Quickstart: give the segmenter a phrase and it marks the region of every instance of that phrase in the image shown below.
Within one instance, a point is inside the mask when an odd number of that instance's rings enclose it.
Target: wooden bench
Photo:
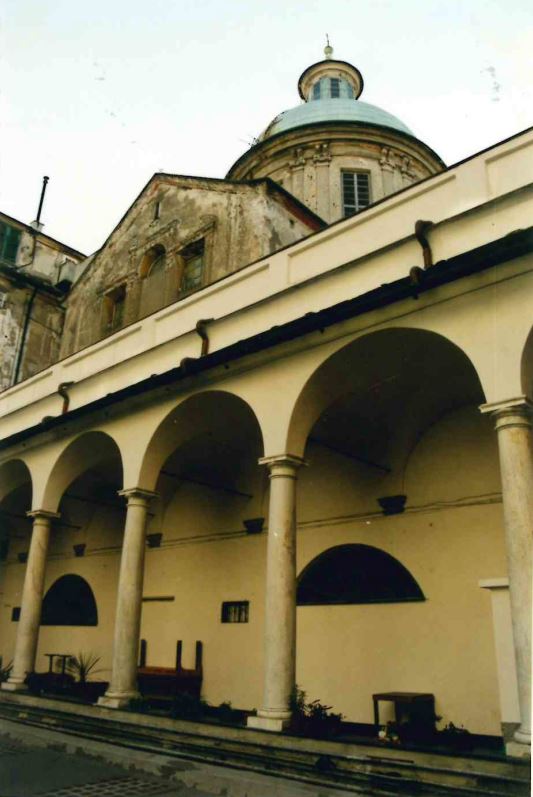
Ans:
[[[177,641],[176,656],[176,664],[175,668],[153,666],[146,665],[147,651],[146,640],[141,640],[141,650],[139,666],[137,672],[139,690],[144,697],[151,697],[161,699],[171,699],[179,694],[188,694],[197,698],[200,698],[203,675],[202,662],[203,646],[201,641],[196,641],[195,660],[194,669],[185,669],[182,665],[182,640]]]

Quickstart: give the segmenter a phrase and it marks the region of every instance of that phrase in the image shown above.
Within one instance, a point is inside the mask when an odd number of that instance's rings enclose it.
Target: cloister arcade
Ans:
[[[528,525],[531,519],[531,494],[515,488],[517,462],[524,480],[533,479],[528,405],[533,371],[533,335],[522,327],[489,361],[475,331],[458,324],[456,339],[435,329],[398,324],[333,340],[206,381],[117,410],[5,458],[0,467],[0,509],[10,553],[3,567],[3,604],[0,625],[3,661],[15,658],[7,689],[22,689],[27,673],[44,666],[43,653],[58,646],[97,653],[111,683],[101,704],[119,708],[135,696],[139,638],[146,639],[149,664],[171,666],[177,638],[184,640],[185,660],[193,658],[195,640],[205,643],[203,695],[212,703],[228,700],[242,709],[260,708],[250,725],[279,731],[290,715],[289,696],[295,683],[356,722],[372,722],[372,692],[391,690],[433,692],[438,714],[477,733],[500,735],[500,713],[490,600],[478,581],[509,575],[522,730],[527,734],[529,617],[530,603],[522,598],[529,585]],[[297,601],[297,579],[321,554],[343,546],[371,549],[397,562],[421,590],[416,600],[404,599],[391,584],[389,597]],[[68,628],[40,624],[43,595],[62,576],[69,574],[84,578],[96,598],[98,625]],[[247,622],[220,623],[220,606],[226,602],[248,602]],[[261,519],[262,533],[248,533],[244,521]],[[10,618],[15,605],[21,608],[18,624]]]

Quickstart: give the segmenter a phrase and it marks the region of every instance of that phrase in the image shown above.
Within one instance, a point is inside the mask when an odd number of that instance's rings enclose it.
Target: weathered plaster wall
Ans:
[[[22,361],[19,373],[19,381],[33,375],[57,360],[59,351],[64,312],[59,300],[43,291],[36,294],[32,304],[30,319],[23,348]],[[12,386],[14,380],[16,364],[22,342],[23,328],[30,301],[35,287],[23,281],[16,282],[6,274],[0,273],[0,391]]]
[[[126,295],[122,326],[175,301],[183,294],[181,285],[183,262],[180,252],[188,245],[203,238],[205,243],[204,286],[266,255],[309,234],[313,228],[268,191],[266,184],[250,185],[196,178],[162,177],[154,179],[110,237],[102,249],[87,262],[85,270],[69,296],[65,330],[60,353],[65,356],[99,339],[114,330],[109,328],[105,304],[105,295],[119,286],[125,285]],[[154,246],[165,247],[164,269],[154,274],[143,274],[142,262],[145,255]],[[157,202],[160,214],[155,219]]]

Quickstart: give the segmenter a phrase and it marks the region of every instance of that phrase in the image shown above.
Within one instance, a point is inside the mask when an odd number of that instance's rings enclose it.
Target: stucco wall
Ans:
[[[311,699],[318,698],[355,721],[372,722],[371,694],[376,691],[427,691],[435,693],[437,714],[478,733],[500,734],[498,692],[489,595],[477,585],[482,578],[506,576],[497,457],[491,426],[471,407],[450,413],[426,432],[409,459],[404,482],[408,511],[393,517],[381,516],[375,499],[383,494],[384,477],[370,473],[368,468],[315,444],[307,447],[309,466],[301,471],[298,504],[298,572],[319,553],[335,545],[358,542],[381,548],[396,557],[416,578],[428,600],[420,603],[298,608],[297,682]],[[171,666],[175,659],[175,642],[184,641],[184,665],[192,665],[196,639],[204,642],[204,697],[213,703],[230,700],[234,706],[251,709],[261,704],[262,689],[264,585],[266,534],[244,536],[241,521],[249,515],[250,500],[192,483],[181,483],[151,520],[148,532],[163,531],[163,547],[146,551],[144,596],[174,597],[173,601],[143,603],[141,637],[148,641],[148,664]],[[46,667],[44,653],[57,650],[74,653],[91,650],[102,657],[103,677],[109,674],[122,516],[119,509],[72,501],[62,509],[72,527],[59,527],[54,533],[45,587],[64,573],[78,573],[89,581],[98,603],[99,627],[82,629],[41,628],[37,669]],[[17,550],[27,550],[28,536],[13,539],[5,575],[0,624],[1,653],[5,660],[12,656],[16,624],[10,621],[11,605],[19,605],[25,566],[15,561]],[[250,600],[249,624],[220,624],[220,604],[226,600]],[[87,541],[86,556],[73,558],[72,543]],[[268,491],[253,508],[267,514]]]

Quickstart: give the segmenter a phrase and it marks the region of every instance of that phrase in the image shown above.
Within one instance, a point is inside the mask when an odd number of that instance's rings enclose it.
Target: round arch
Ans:
[[[374,603],[391,603],[426,600],[424,594],[412,574],[395,558],[381,549],[363,544],[346,544],[330,548],[315,557],[304,569],[298,578],[297,597],[297,606],[320,605],[344,605]]]
[[[181,446],[192,440],[207,436],[223,441],[234,447],[252,445],[258,459],[263,453],[263,439],[260,424],[254,412],[248,403],[237,395],[226,391],[211,390],[194,394],[185,399],[168,413],[155,430],[146,448],[140,469],[138,484],[145,489],[154,490],[162,467],[171,454]]]
[[[98,614],[96,601],[92,589],[86,580],[77,574],[66,574],[57,579],[51,586],[46,593],[43,600],[41,622],[42,626],[98,626]]]
[[[142,280],[157,272],[164,269],[166,256],[166,252],[165,247],[161,244],[155,244],[149,249],[145,253],[142,258],[139,270],[139,275]]]
[[[101,467],[104,463],[111,461],[119,473],[119,488],[123,484],[123,458],[119,447],[115,440],[107,433],[100,431],[89,431],[70,441],[59,455],[52,466],[43,490],[41,506],[37,507],[49,511],[56,512],[64,492],[71,483],[88,470]]]
[[[360,419],[365,425],[371,417],[384,433],[388,431],[384,426],[384,418],[387,414],[391,427],[400,414],[405,415],[405,402],[407,397],[410,411],[419,430],[430,423],[435,416],[466,403],[484,403],[484,394],[478,374],[472,362],[462,349],[445,337],[435,332],[406,327],[394,327],[380,330],[363,335],[343,346],[321,363],[308,379],[297,398],[290,419],[287,435],[286,450],[297,456],[304,456],[307,441],[318,420],[328,412],[332,423],[334,413],[342,417],[342,397],[351,397]]]
[[[533,401],[533,327],[532,327],[524,345],[521,360],[521,376],[522,390],[525,396],[531,401]]]
[[[22,459],[15,459],[6,461],[0,465],[0,502],[15,490],[24,485],[29,485],[31,491],[33,487],[33,479],[28,465]]]

